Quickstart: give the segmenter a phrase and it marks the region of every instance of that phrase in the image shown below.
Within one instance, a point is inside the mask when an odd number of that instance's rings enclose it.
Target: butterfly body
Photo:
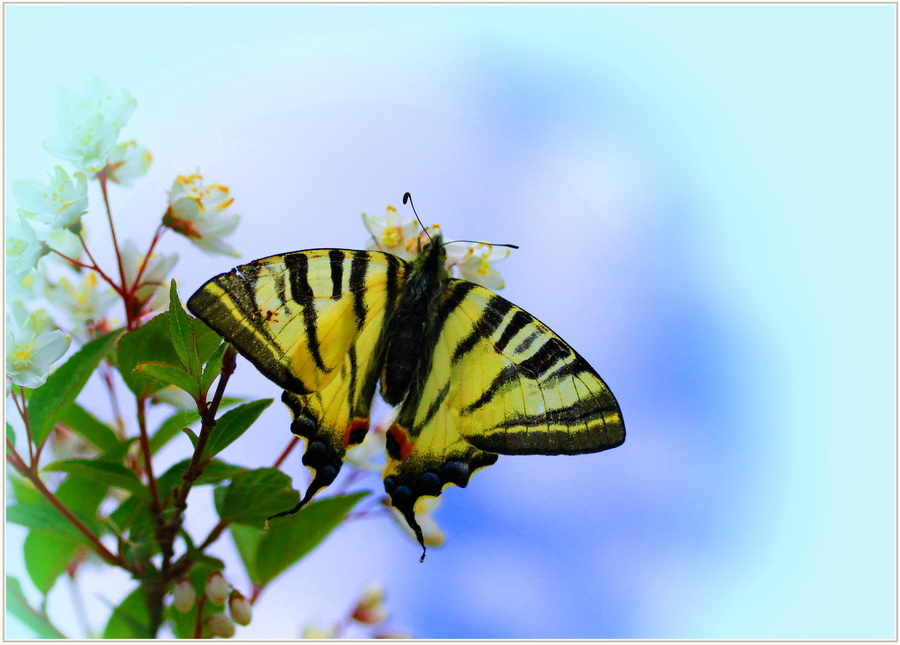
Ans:
[[[381,397],[398,410],[386,433],[387,462],[383,475],[386,492],[424,546],[414,507],[420,497],[438,495],[447,485],[466,486],[473,472],[494,463],[500,454],[581,454],[617,447],[625,440],[625,430],[618,404],[603,380],[582,357],[538,319],[486,288],[448,276],[440,235],[411,263],[384,252],[331,249],[299,251],[257,260],[209,280],[187,301],[189,310],[229,341],[264,374],[284,389],[282,399],[292,414],[291,430],[307,442],[303,460],[314,476],[297,509],[336,478],[349,447],[363,440],[369,427],[371,404],[379,381]]]

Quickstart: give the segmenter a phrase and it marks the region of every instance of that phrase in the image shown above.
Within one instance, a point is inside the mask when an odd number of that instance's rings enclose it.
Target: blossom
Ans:
[[[215,605],[223,605],[229,597],[231,586],[224,578],[221,572],[217,571],[212,573],[208,579],[205,588],[206,597]]]
[[[79,235],[83,238],[87,239],[87,229],[82,225],[79,234],[75,234],[69,229],[47,229],[43,237],[47,245],[53,250],[66,257],[64,258],[55,253],[50,258],[68,266],[72,266],[65,258],[69,258],[75,260],[80,260],[83,252],[83,246]]]
[[[237,257],[240,255],[223,239],[233,233],[239,221],[240,215],[226,211],[234,201],[226,186],[216,183],[204,186],[201,174],[177,176],[170,193],[169,206],[163,218],[163,224],[186,237],[202,250],[211,253],[216,253]]]
[[[121,246],[121,253],[126,283],[126,288],[132,288],[140,275],[139,285],[134,294],[137,309],[145,309],[150,312],[159,306],[159,298],[167,298],[168,289],[166,278],[178,259],[178,254],[151,254],[149,258],[139,252],[134,242],[128,238]],[[147,258],[142,274],[140,273],[142,265]]]
[[[112,289],[98,290],[98,281],[96,272],[88,271],[76,288],[65,278],[61,278],[54,286],[49,289],[49,298],[58,308],[66,312],[74,325],[78,327],[85,325],[89,321],[103,319],[108,309],[117,301],[117,295]]]
[[[50,252],[48,245],[40,240],[20,209],[15,216],[9,217],[7,222],[6,252],[8,277],[12,283],[17,283],[23,280],[29,272],[36,267],[38,262],[42,256]]]
[[[210,637],[230,638],[234,636],[236,630],[234,620],[230,617],[223,613],[216,613],[211,615],[207,619],[207,625],[210,631]]]
[[[491,289],[502,289],[505,285],[503,280],[498,271],[494,269],[493,264],[507,258],[510,252],[509,248],[499,248],[489,244],[479,243],[472,247],[462,259],[456,264],[461,278]]]
[[[83,173],[75,173],[75,184],[61,165],[56,165],[50,176],[50,182],[45,184],[36,180],[24,179],[12,181],[12,192],[18,202],[26,209],[28,216],[49,225],[54,229],[62,229],[75,225],[87,210],[88,203],[87,188],[87,179]]]
[[[14,282],[10,278],[6,286],[6,299],[7,303],[18,304],[26,303],[44,296],[48,283],[44,266],[43,264],[39,264],[36,268],[27,272],[21,280]]]
[[[189,580],[182,578],[175,585],[173,591],[173,604],[176,610],[182,613],[186,613],[192,609],[196,601],[196,592]]]
[[[13,384],[31,388],[39,387],[45,383],[49,372],[50,365],[60,359],[67,351],[71,341],[70,337],[59,330],[39,332],[34,318],[30,316],[24,320],[16,320],[12,315],[7,315],[6,358],[6,371]]]
[[[147,173],[153,157],[146,148],[138,145],[135,140],[118,143],[112,150],[108,159],[107,175],[110,180],[124,186],[130,186],[130,180],[140,177]]]
[[[371,584],[366,587],[362,596],[352,612],[351,617],[358,622],[369,625],[373,625],[384,621],[388,615],[382,604],[384,593],[383,588],[377,584]]]
[[[252,609],[249,603],[241,593],[236,590],[233,590],[229,599],[229,607],[232,617],[237,624],[245,626],[250,624],[252,617]]]
[[[363,222],[372,237],[367,244],[368,249],[392,253],[408,261],[414,259],[417,254],[416,234],[420,227],[415,218],[401,221],[394,206],[387,206],[387,213],[385,218],[375,217],[362,213]]]
[[[57,125],[59,130],[42,143],[44,148],[56,157],[71,161],[83,171],[93,173],[100,171],[106,166],[108,157],[122,128],[131,116],[137,104],[126,89],[113,90],[98,79],[94,79],[79,95],[65,88],[60,90],[60,102],[57,108]]]

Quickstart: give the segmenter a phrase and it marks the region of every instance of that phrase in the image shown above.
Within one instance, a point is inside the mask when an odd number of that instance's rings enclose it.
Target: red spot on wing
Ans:
[[[349,446],[351,435],[358,430],[368,430],[369,426],[369,422],[368,419],[364,419],[354,418],[345,430],[344,441],[345,446]]]
[[[388,434],[395,442],[399,450],[400,461],[406,460],[412,452],[414,446],[408,435],[406,430],[395,424],[388,429]]]

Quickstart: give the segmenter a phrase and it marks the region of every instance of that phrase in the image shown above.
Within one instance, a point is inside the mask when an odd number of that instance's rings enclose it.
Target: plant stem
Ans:
[[[140,436],[140,444],[144,459],[144,464],[152,499],[152,510],[154,514],[160,513],[162,509],[157,486],[152,467],[152,455],[147,428],[146,415],[146,397],[137,397],[137,414]]]
[[[161,223],[157,228],[148,250],[139,268],[133,285],[125,286],[129,294],[134,295],[138,288],[149,260],[155,247],[165,230],[164,226]]]
[[[105,167],[97,173],[97,179],[99,180],[104,201],[116,256],[123,290],[126,288],[126,278],[119,244],[118,243],[110,206],[107,187],[107,169]],[[130,318],[130,311],[126,313]]]
[[[275,462],[272,467],[275,468],[279,468],[295,447],[300,440],[300,437],[293,437],[285,449]]]

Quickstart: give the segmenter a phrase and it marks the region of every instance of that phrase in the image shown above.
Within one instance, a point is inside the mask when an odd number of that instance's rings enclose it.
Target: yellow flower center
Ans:
[[[26,362],[31,360],[32,354],[31,344],[26,344],[17,347],[13,350],[12,355],[14,361],[19,361]]]
[[[489,275],[491,267],[489,263],[483,259],[479,263],[478,270],[477,268],[477,273],[481,275]]]
[[[401,244],[403,240],[401,228],[399,227],[387,227],[382,236],[382,241],[385,246],[390,248]]]

